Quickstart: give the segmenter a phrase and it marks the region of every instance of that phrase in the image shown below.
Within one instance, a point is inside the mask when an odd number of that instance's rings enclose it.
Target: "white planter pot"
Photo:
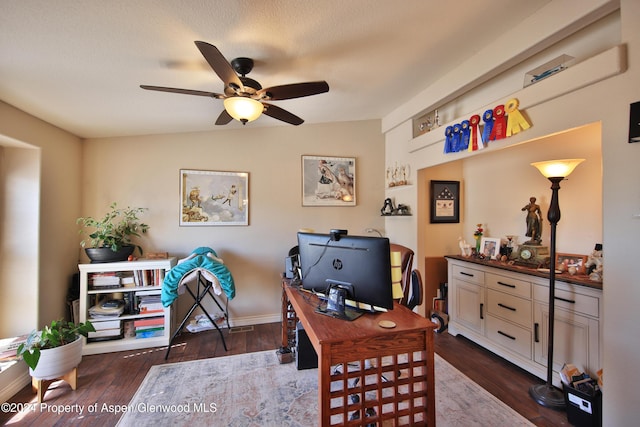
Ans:
[[[82,357],[82,350],[83,340],[79,337],[73,342],[63,346],[50,349],[41,350],[41,355],[35,370],[30,369],[30,375],[34,378],[45,380],[58,379],[80,364]]]

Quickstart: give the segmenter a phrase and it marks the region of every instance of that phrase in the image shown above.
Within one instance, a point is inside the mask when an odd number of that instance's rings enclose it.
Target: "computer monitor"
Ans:
[[[326,295],[328,314],[338,317],[351,319],[353,313],[341,313],[345,299],[370,306],[386,309],[393,309],[390,255],[390,246],[388,238],[378,237],[346,235],[346,230],[333,230],[330,234],[298,232],[299,261],[303,288]]]

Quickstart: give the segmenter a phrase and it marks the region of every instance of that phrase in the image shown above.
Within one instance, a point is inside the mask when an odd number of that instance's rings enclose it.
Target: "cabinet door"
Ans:
[[[599,338],[599,322],[595,320],[572,311],[558,309],[556,305],[554,327],[554,340],[553,369],[557,372],[561,369],[564,363],[572,363],[578,367],[587,370],[592,376],[601,367],[598,355]],[[543,366],[547,366],[549,311],[548,304],[534,303],[534,360]]]
[[[472,330],[481,334],[484,332],[484,288],[476,284],[465,282],[460,280],[454,279],[455,299],[455,313],[454,311],[455,320],[460,324]]]

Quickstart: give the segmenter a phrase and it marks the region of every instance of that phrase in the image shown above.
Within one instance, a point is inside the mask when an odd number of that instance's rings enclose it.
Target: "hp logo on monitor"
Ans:
[[[342,261],[339,259],[334,259],[332,264],[334,269],[337,270],[341,270],[343,266]]]

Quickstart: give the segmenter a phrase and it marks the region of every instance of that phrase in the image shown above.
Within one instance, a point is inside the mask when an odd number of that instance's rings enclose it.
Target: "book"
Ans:
[[[142,326],[156,326],[160,325],[160,326],[164,325],[164,317],[153,317],[149,318],[141,319],[137,319],[134,321],[134,325],[136,328]]]
[[[122,334],[122,328],[113,328],[111,329],[97,330],[94,332],[89,332],[87,338],[95,338],[112,337],[121,336]]]
[[[140,331],[140,332],[136,331],[136,339],[140,339],[156,337],[160,337],[164,336],[164,329],[157,329],[159,330],[144,331]]]
[[[105,330],[117,328],[121,328],[121,321],[119,320],[111,320],[107,321],[96,321],[92,322],[93,325],[96,330],[97,331],[101,330]]]

